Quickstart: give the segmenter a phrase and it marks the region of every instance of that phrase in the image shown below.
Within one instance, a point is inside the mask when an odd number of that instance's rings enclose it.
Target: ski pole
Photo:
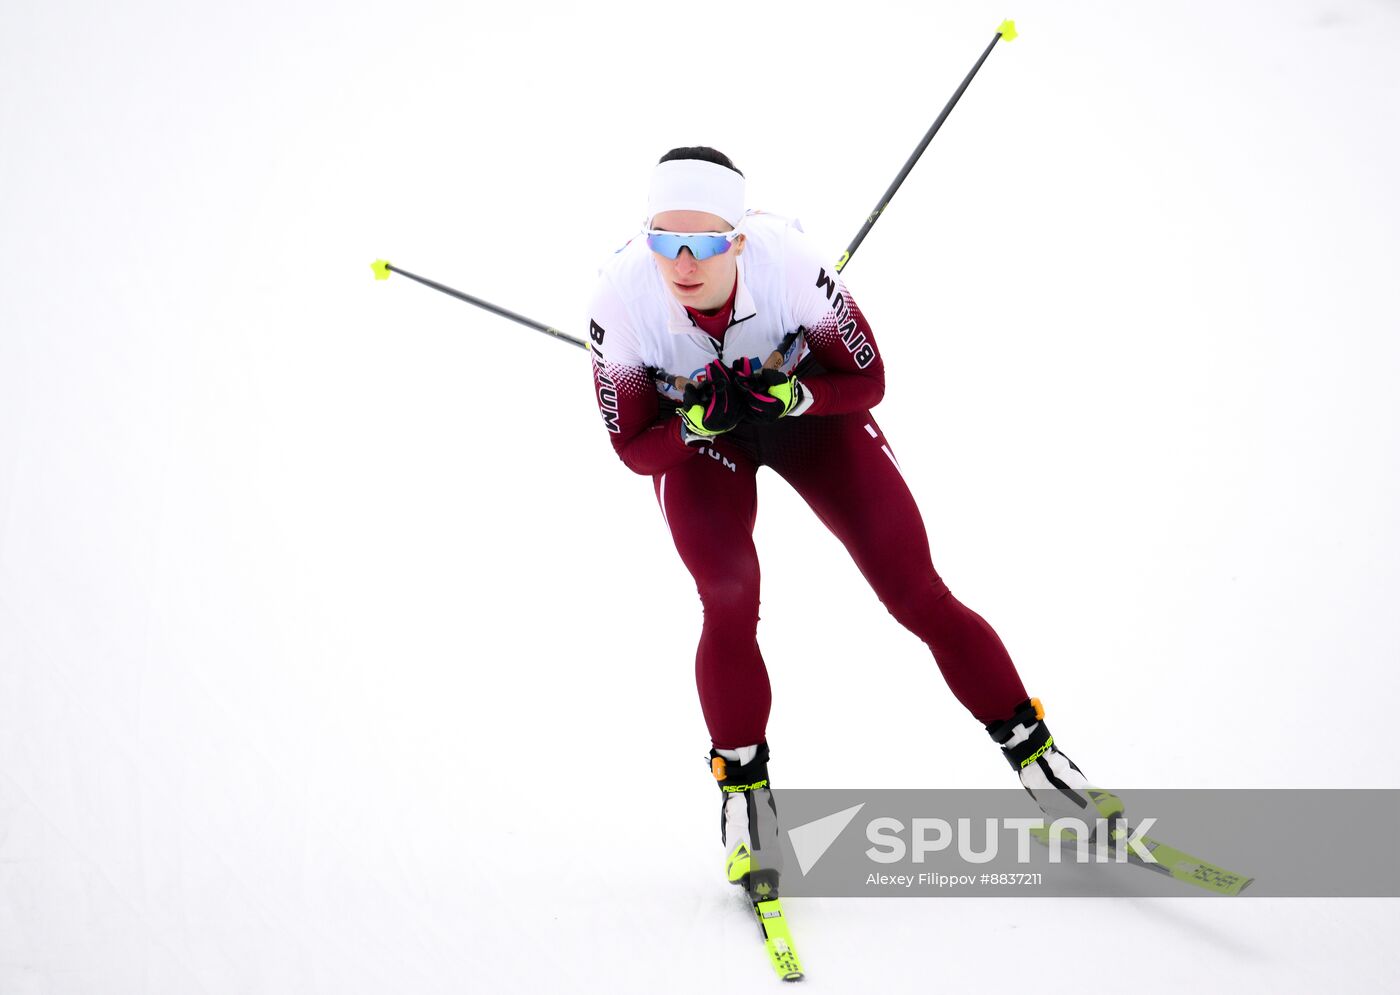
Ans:
[[[455,298],[582,348],[588,350],[588,344],[583,340],[535,320],[429,279],[414,274],[380,259],[371,264],[376,280],[388,279],[390,273],[397,273]]]
[[[1014,21],[1008,19],[1002,22],[993,38],[956,90],[912,154],[906,162],[835,266],[838,273],[843,269],[886,208],[901,185],[945,121],[999,40],[1012,41],[1017,37]]]
[[[882,197],[876,208],[869,216],[835,266],[837,273],[842,271],[913,168],[999,40],[1013,41],[1017,36],[1014,21],[1008,19],[1002,22],[993,38],[950,99]],[[763,364],[764,368],[775,369],[781,365],[785,353],[795,340],[797,333],[793,332],[785,336]]]
[[[548,325],[435,281],[417,275],[393,265],[386,260],[380,259],[370,264],[376,280],[386,280],[392,272],[399,274],[450,296],[589,351],[590,347],[587,342]],[[650,368],[649,373],[653,380],[672,385],[681,390],[691,382],[688,378],[676,376],[658,368]]]

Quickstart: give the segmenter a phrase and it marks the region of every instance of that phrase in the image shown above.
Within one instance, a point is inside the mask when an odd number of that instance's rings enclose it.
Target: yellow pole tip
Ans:
[[[1011,42],[1018,36],[1014,21],[1008,18],[1002,22],[998,29],[998,31],[1004,41]]]
[[[380,259],[373,262],[371,265],[376,280],[387,280],[390,275],[389,264],[387,260]]]

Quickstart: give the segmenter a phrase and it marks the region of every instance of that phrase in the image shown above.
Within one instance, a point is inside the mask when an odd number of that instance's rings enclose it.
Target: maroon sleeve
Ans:
[[[625,319],[607,306],[608,301],[595,300],[595,316],[590,322],[590,346],[596,399],[614,450],[626,466],[638,474],[651,475],[663,472],[695,454],[681,439],[679,419],[668,412],[661,413],[657,391],[635,348],[635,338],[626,326]],[[606,315],[610,327],[605,327],[598,318]]]
[[[802,416],[841,414],[874,407],[884,395],[884,367],[872,331],[842,280],[802,236],[791,233],[786,268],[788,292],[794,315],[803,328],[817,371],[799,378],[813,400]]]
[[[885,386],[883,362],[866,319],[843,284],[832,294],[833,304],[813,328],[807,328],[806,337],[814,360],[822,372],[800,377],[803,386],[814,398],[803,416],[840,414],[872,408],[883,398]]]
[[[695,450],[685,444],[681,437],[680,420],[670,413],[659,414],[656,392],[652,389],[649,406],[644,401],[626,402],[619,396],[617,419],[619,430],[610,436],[613,448],[625,465],[638,474],[653,475],[664,472],[695,454]],[[598,374],[595,368],[595,384]],[[599,392],[601,404],[602,387]]]

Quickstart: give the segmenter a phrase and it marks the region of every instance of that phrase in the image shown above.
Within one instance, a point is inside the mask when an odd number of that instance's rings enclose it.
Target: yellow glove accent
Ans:
[[[723,433],[707,428],[703,422],[705,410],[705,404],[696,404],[689,407],[679,407],[677,411],[687,431],[693,435],[708,438],[713,438]]]

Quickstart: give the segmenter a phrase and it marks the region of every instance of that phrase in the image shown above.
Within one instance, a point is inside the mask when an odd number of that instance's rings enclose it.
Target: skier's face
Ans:
[[[714,310],[724,305],[734,287],[737,274],[737,260],[744,248],[745,236],[739,235],[729,250],[697,261],[689,249],[683,248],[674,260],[653,251],[652,257],[667,288],[680,303],[701,311]],[[680,233],[699,232],[723,232],[731,230],[732,226],[716,215],[693,211],[668,211],[655,215],[650,225],[654,229]]]

